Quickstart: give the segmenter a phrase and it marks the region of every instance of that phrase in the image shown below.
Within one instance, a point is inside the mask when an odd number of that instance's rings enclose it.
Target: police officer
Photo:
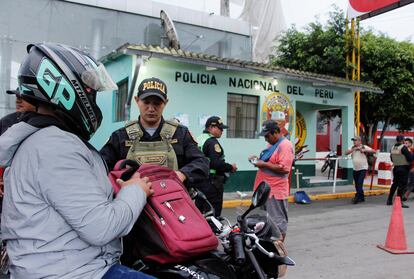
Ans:
[[[397,194],[401,199],[405,191],[406,186],[408,181],[408,176],[410,168],[410,163],[412,160],[412,156],[407,148],[404,144],[404,135],[397,135],[396,140],[396,144],[392,147],[390,156],[394,166],[393,169],[393,181],[388,197],[387,201],[387,205],[393,205],[393,196],[398,188]],[[402,208],[408,208],[409,206],[402,203]]]
[[[198,148],[196,143],[190,134],[187,128],[174,121],[165,120],[162,115],[165,107],[168,103],[167,92],[167,87],[165,83],[159,79],[153,77],[142,81],[139,86],[137,96],[134,97],[140,112],[138,120],[131,121],[127,122],[125,126],[113,132],[109,140],[101,150],[100,152],[107,164],[109,169],[113,169],[117,161],[127,158],[135,160],[140,163],[150,163],[163,165],[175,170],[177,175],[182,182],[192,184],[207,178],[208,174],[208,160]]]
[[[213,116],[208,118],[205,124],[205,129],[201,135],[197,139],[199,147],[210,160],[210,173],[209,180],[199,185],[199,189],[205,194],[207,198],[214,208],[215,216],[221,216],[224,188],[224,184],[228,173],[237,171],[237,164],[230,164],[225,162],[223,149],[217,139],[221,137],[223,130],[229,128],[223,122],[221,118],[217,116]]]

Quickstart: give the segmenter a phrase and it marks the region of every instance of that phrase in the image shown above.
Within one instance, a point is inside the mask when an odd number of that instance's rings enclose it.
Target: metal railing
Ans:
[[[297,161],[314,161],[318,160],[321,161],[325,161],[330,160],[335,161],[334,167],[333,180],[333,187],[332,192],[335,193],[336,193],[337,174],[338,168],[338,164],[339,160],[347,160],[352,159],[348,156],[344,157],[340,157],[322,158],[303,158],[295,160]],[[300,182],[299,175],[300,175],[299,171],[297,167],[295,167],[296,184],[296,188],[299,189],[300,189],[299,180]]]

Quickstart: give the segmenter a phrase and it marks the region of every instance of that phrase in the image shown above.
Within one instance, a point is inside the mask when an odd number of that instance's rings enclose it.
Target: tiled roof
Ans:
[[[282,77],[289,79],[299,80],[312,82],[320,84],[349,88],[354,90],[367,91],[378,93],[383,93],[383,90],[369,83],[348,80],[343,78],[303,71],[280,67],[262,63],[255,62],[232,58],[223,58],[213,55],[192,52],[157,46],[145,45],[137,45],[127,43],[100,59],[104,63],[124,54],[132,54],[145,55],[154,57],[167,58],[184,61],[189,63],[193,63],[220,68],[247,71],[267,76],[273,76],[277,78]]]

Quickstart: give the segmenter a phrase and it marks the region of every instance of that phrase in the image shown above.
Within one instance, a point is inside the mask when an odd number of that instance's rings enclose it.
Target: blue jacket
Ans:
[[[137,219],[146,202],[145,192],[137,185],[123,187],[114,200],[113,191],[107,176],[103,161],[97,152],[83,143],[77,136],[53,126],[40,129],[21,121],[7,130],[0,138],[0,166],[7,166],[4,177],[5,187],[1,227],[3,240],[7,241],[7,250],[11,261],[10,271],[13,278],[101,278],[112,265],[118,262],[121,252],[121,237],[128,233]]]

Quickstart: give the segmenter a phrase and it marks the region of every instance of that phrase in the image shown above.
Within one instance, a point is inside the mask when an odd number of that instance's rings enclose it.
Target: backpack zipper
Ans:
[[[150,208],[155,214],[155,215],[150,212],[148,212],[148,209],[146,210],[149,215],[155,220],[161,224],[163,226],[167,225],[166,224],[165,220],[164,219],[158,211],[154,208],[150,206],[147,208]]]
[[[163,204],[171,211],[172,211],[175,216],[176,216],[179,221],[179,222],[184,223],[186,219],[186,217],[182,215],[178,215],[173,208],[171,204],[167,201],[166,200]]]

